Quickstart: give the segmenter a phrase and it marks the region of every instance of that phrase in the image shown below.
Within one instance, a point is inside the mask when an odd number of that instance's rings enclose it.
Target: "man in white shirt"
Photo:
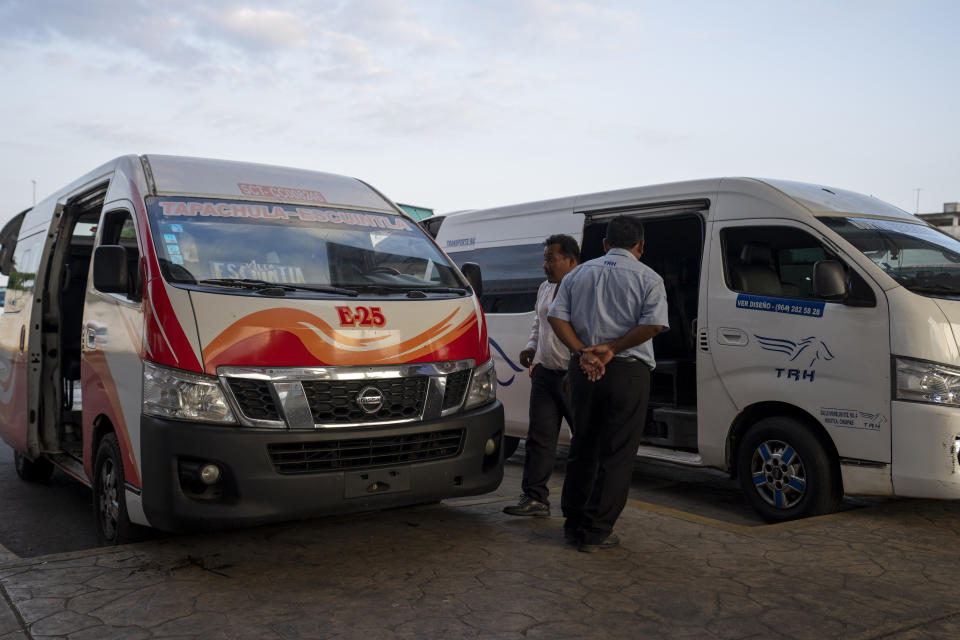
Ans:
[[[525,444],[525,458],[522,481],[523,492],[518,503],[504,508],[504,512],[510,515],[546,517],[550,515],[548,482],[554,466],[557,442],[562,418],[572,425],[572,417],[564,390],[564,382],[570,357],[570,351],[557,337],[546,317],[562,280],[579,263],[579,247],[577,241],[569,235],[557,234],[546,239],[544,243],[544,271],[548,279],[540,285],[530,339],[518,358],[522,366],[529,367],[532,363],[528,432]]]

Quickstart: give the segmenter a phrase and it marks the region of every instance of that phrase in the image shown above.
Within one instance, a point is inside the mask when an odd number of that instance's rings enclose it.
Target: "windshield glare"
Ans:
[[[898,282],[910,290],[923,294],[960,295],[960,241],[927,225],[895,221],[851,217],[847,218],[820,218],[820,221],[843,237]]]
[[[169,282],[193,284],[202,281],[232,279],[249,279],[281,284],[351,288],[382,287],[404,289],[427,289],[431,287],[464,287],[446,258],[416,225],[399,215],[357,212],[331,208],[311,208],[269,203],[216,200],[197,198],[147,198],[147,205],[155,247],[164,276]]]

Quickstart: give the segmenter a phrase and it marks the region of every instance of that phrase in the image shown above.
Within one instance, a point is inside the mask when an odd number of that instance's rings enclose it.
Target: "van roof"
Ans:
[[[236,199],[291,202],[312,206],[331,205],[393,213],[401,213],[389,200],[369,185],[358,179],[329,173],[252,163],[177,156],[147,154],[141,157],[150,185],[149,191],[157,195],[202,196],[216,196]]]
[[[600,209],[613,209],[666,201],[676,201],[702,199],[714,199],[719,191],[733,190],[764,198],[785,196],[814,215],[858,215],[904,219],[911,222],[920,222],[915,216],[877,198],[846,190],[815,184],[783,180],[740,177],[729,177],[685,181],[627,188],[476,210],[449,213],[448,217],[460,217],[464,219],[489,219],[506,218],[538,212],[569,210],[584,212]]]
[[[799,203],[815,214],[858,214],[908,219],[913,222],[917,222],[916,217],[901,209],[872,196],[868,196],[857,192],[814,184],[782,180],[763,179],[758,181],[774,187]]]

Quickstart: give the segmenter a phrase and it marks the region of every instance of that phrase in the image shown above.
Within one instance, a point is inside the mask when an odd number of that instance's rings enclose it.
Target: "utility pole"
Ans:
[[[33,206],[37,205],[36,204],[36,180],[31,180],[33,188]]]
[[[924,190],[922,189],[924,188],[915,188],[914,190],[916,193],[916,208],[915,213],[919,215],[919,207],[920,191]]]

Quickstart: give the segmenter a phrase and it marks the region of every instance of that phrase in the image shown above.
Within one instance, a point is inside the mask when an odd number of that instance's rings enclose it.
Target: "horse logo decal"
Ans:
[[[505,353],[498,343],[491,338],[487,338],[490,344],[512,370],[519,373],[524,370],[513,362]],[[497,379],[498,384],[502,386],[507,386],[511,385],[515,378],[515,374],[510,376],[507,380],[503,381],[498,378]]]
[[[812,356],[809,366],[811,369],[817,360],[829,361],[835,357],[825,343],[815,337],[808,337],[797,341],[759,336],[755,334],[755,336],[764,350],[782,353],[788,355],[791,362],[795,361],[804,353],[804,358]]]

